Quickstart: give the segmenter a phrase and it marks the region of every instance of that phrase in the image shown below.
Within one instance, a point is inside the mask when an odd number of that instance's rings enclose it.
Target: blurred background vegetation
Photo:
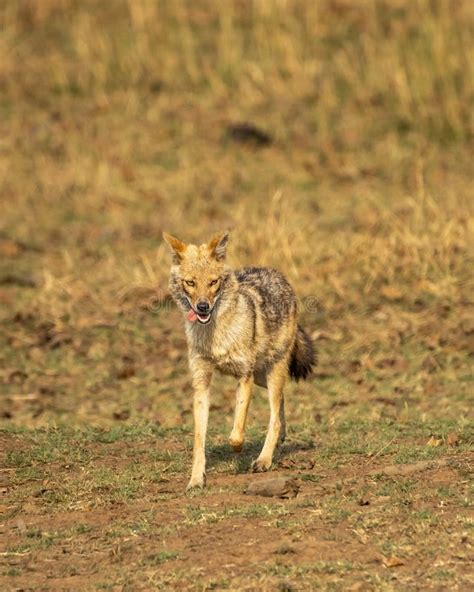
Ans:
[[[189,420],[189,388],[180,314],[169,305],[167,293],[168,253],[160,238],[163,229],[189,241],[204,241],[215,230],[232,229],[231,263],[279,266],[288,276],[301,298],[317,297],[319,310],[302,310],[303,319],[321,348],[322,408],[331,408],[334,398],[351,391],[359,379],[358,400],[375,389],[389,393],[401,404],[410,398],[433,409],[427,390],[444,402],[432,412],[441,416],[457,396],[461,402],[452,414],[466,409],[467,385],[456,380],[468,374],[469,306],[472,296],[472,142],[474,3],[460,0],[317,0],[154,1],[150,0],[25,0],[0,3],[0,282],[3,382],[7,395],[5,418],[39,423],[58,417],[112,422],[111,405],[125,418],[156,417],[167,425]],[[314,385],[306,385],[296,414],[314,413]],[[178,390],[187,396],[181,404],[171,395]],[[161,412],[165,400],[175,411]],[[233,397],[224,388],[226,406]]]

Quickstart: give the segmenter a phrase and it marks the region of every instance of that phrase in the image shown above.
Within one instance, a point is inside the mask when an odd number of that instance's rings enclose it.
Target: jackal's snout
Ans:
[[[202,314],[205,315],[209,313],[211,308],[210,304],[208,300],[203,298],[199,298],[196,304],[196,308],[197,312]]]

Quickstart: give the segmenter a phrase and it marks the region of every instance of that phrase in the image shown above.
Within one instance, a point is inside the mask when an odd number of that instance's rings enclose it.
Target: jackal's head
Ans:
[[[173,251],[173,265],[171,269],[170,290],[173,297],[180,307],[187,312],[187,321],[207,324],[211,319],[219,300],[222,296],[228,283],[231,273],[225,262],[228,233],[224,232],[214,237],[210,242],[200,245],[186,244],[178,239],[166,233],[162,233],[164,238]]]

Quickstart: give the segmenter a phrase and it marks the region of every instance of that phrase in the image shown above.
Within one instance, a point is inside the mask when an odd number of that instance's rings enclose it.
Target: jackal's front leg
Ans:
[[[244,377],[240,379],[236,395],[236,404],[233,428],[229,438],[229,442],[235,452],[240,452],[242,448],[245,438],[245,427],[248,410],[251,397],[253,382],[253,376],[248,377]]]
[[[205,483],[205,443],[209,411],[209,393],[212,374],[212,365],[198,357],[190,357],[190,364],[194,393],[194,401],[193,405],[194,415],[194,439],[193,462],[191,478],[187,487],[188,490],[197,487],[204,487]]]
[[[270,407],[270,418],[268,430],[264,445],[258,458],[252,464],[252,470],[255,472],[261,472],[266,471],[271,467],[274,450],[278,441],[281,431],[285,429],[283,402],[283,389],[288,373],[288,359],[283,359],[276,363],[267,375],[267,384]]]

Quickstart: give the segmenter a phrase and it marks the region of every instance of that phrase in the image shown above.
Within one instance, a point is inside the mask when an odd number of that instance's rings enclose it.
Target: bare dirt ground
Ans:
[[[174,407],[159,397],[162,408],[153,409],[154,388],[150,387],[150,403],[108,402],[109,418],[106,427],[69,427],[63,416],[57,424],[31,430],[22,426],[52,412],[41,396],[9,397],[11,414],[18,420],[4,429],[1,441],[2,544],[0,550],[4,587],[14,590],[162,589],[299,590],[330,589],[377,590],[421,590],[468,589],[472,583],[470,529],[472,522],[472,433],[470,424],[455,418],[436,418],[430,407],[443,402],[443,388],[434,389],[429,401],[418,402],[420,413],[426,405],[430,419],[417,419],[408,407],[407,398],[379,396],[356,363],[353,391],[334,399],[325,388],[331,358],[322,352],[318,376],[309,384],[288,389],[289,438],[280,449],[271,476],[295,477],[301,489],[294,500],[245,495],[250,482],[268,477],[247,472],[263,441],[266,416],[264,391],[256,392],[247,443],[242,453],[235,455],[227,444],[233,405],[232,381],[217,381],[211,414],[211,432],[208,448],[208,486],[204,492],[186,494],[192,447],[189,386]],[[379,383],[400,379],[408,369],[402,363],[383,362]],[[134,374],[129,366],[114,375],[116,383],[132,381]],[[184,348],[181,356],[173,361],[187,384]],[[167,416],[176,427],[159,426],[168,409],[175,410]],[[175,309],[164,320],[171,325],[181,319]],[[301,418],[301,406],[312,410],[312,419]],[[75,339],[60,344],[64,356]],[[164,370],[150,362],[158,376]]]
[[[473,240],[472,107],[474,3],[438,0],[350,2],[342,0],[197,2],[24,0],[0,3],[0,586],[1,590],[281,590],[468,590],[474,587],[472,525],[473,401]],[[213,386],[208,447],[208,485],[205,491],[185,494],[192,454],[192,400],[181,315],[171,303],[167,286],[170,257],[160,235],[164,229],[187,241],[201,242],[230,227],[229,264],[278,266],[290,280],[300,300],[301,321],[319,349],[319,364],[312,380],[285,388],[289,433],[270,474],[295,478],[300,492],[292,500],[246,495],[248,483],[268,477],[247,472],[263,442],[269,412],[264,390],[254,389],[245,448],[236,456],[227,445],[234,403],[235,382],[218,376]]]
[[[173,459],[187,453],[181,436],[125,445],[121,442],[83,447],[82,451],[91,461],[47,463],[43,473],[21,481],[10,471],[3,472],[2,491],[6,499],[1,548],[5,585],[17,589],[153,589],[165,587],[188,589],[292,589],[338,588],[359,590],[376,589],[447,589],[468,589],[471,583],[469,534],[468,477],[474,459],[472,453],[447,452],[439,458],[407,464],[387,464],[387,460],[355,458],[347,465],[320,468],[317,450],[299,450],[290,442],[283,449],[274,474],[297,477],[302,488],[296,498],[289,500],[270,499],[245,495],[245,489],[252,477],[245,473],[229,474],[219,472],[232,453],[220,454],[218,464],[212,449],[208,491],[188,497],[183,494],[187,476],[172,469]],[[139,471],[126,482],[133,492],[124,495],[124,483],[110,482],[110,475],[129,474],[140,463]],[[11,435],[2,442],[7,450],[28,454]],[[151,448],[166,450],[167,458],[151,464],[147,460]],[[105,474],[100,483],[88,481],[89,471]],[[453,573],[457,583],[451,588]]]

